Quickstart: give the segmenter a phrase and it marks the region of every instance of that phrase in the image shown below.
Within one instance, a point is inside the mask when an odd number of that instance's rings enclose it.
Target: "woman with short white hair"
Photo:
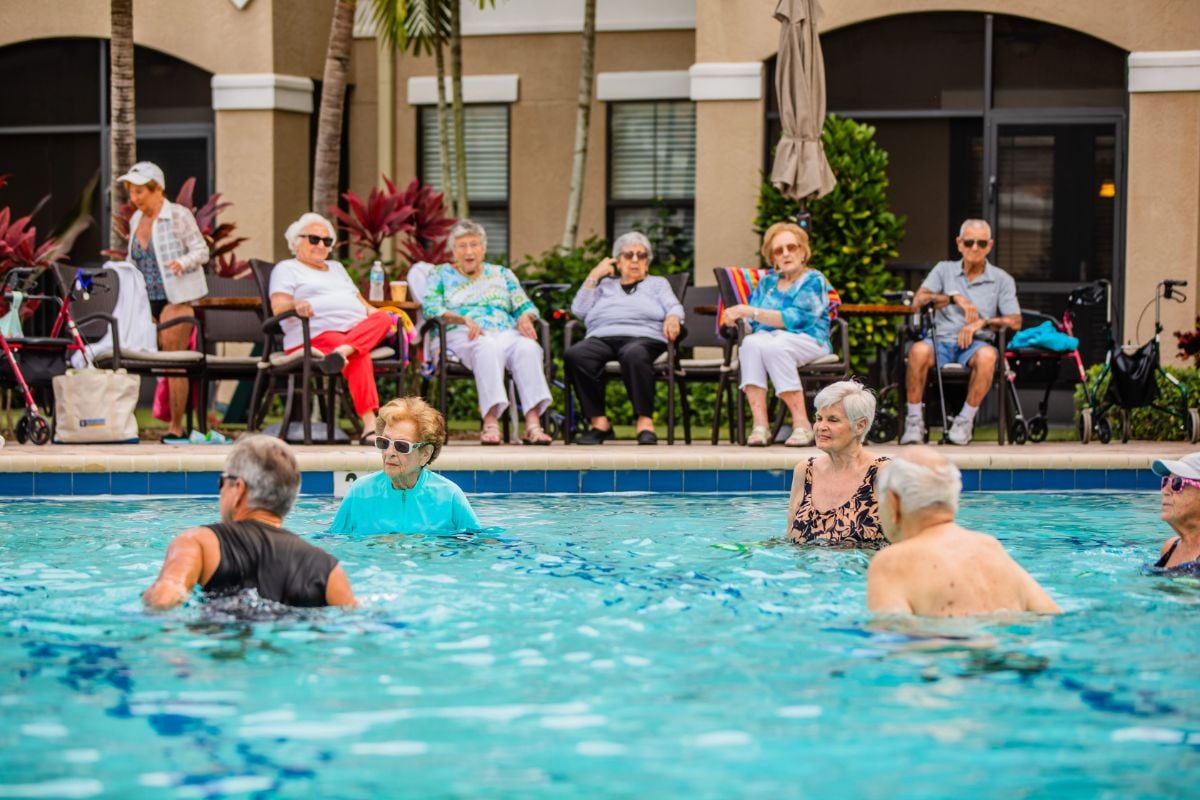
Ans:
[[[480,224],[465,218],[454,225],[448,237],[454,261],[434,268],[422,303],[427,318],[439,317],[446,327],[446,347],[474,373],[482,422],[480,444],[498,446],[501,442],[499,419],[509,405],[503,377],[506,369],[511,373],[525,417],[525,430],[521,441],[528,445],[549,445],[552,439],[539,422],[552,399],[543,366],[544,355],[533,323],[539,314],[511,269],[485,262],[486,232]]]
[[[272,269],[269,289],[272,316],[295,310],[297,315],[308,319],[312,346],[323,353],[322,370],[328,374],[341,373],[346,379],[356,413],[361,419],[364,432],[359,444],[372,446],[376,435],[376,412],[380,404],[370,352],[384,340],[398,331],[395,315],[370,306],[340,262],[329,257],[336,241],[336,230],[331,222],[320,214],[307,212],[285,230],[285,241],[295,257],[280,262]],[[300,319],[290,317],[282,321],[285,351],[292,352],[304,346]]]
[[[788,518],[788,538],[798,543],[853,546],[880,546],[886,543],[879,520],[879,509],[874,484],[879,467],[888,460],[863,447],[875,415],[876,399],[873,393],[855,381],[842,381],[826,386],[815,398],[816,418],[814,426],[815,445],[823,453],[796,466],[793,478]]]

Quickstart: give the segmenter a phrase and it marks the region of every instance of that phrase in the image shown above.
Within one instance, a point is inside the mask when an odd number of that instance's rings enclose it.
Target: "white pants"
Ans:
[[[798,391],[802,388],[796,368],[830,353],[829,347],[806,334],[777,330],[763,330],[748,335],[741,343],[738,354],[741,372],[741,389],[749,385],[766,389],[768,375],[777,393]]]
[[[447,331],[447,348],[473,371],[478,392],[480,413],[485,417],[488,413],[501,414],[508,408],[508,398],[504,382],[505,369],[512,373],[520,400],[526,412],[536,409],[540,415],[550,404],[551,396],[543,371],[543,351],[539,344],[514,330],[500,331],[488,331],[471,341],[464,326]]]

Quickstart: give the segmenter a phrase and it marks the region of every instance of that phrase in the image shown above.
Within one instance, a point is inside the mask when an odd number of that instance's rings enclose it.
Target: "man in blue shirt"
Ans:
[[[951,363],[961,364],[971,370],[965,404],[950,426],[948,438],[952,444],[965,445],[970,442],[976,413],[992,382],[999,356],[994,346],[995,332],[1006,327],[1015,330],[1021,328],[1021,313],[1012,276],[986,261],[993,245],[989,223],[979,219],[969,219],[962,224],[956,243],[962,258],[958,261],[942,261],[935,265],[916,294],[913,306],[918,312],[931,302],[936,310],[934,315],[935,341],[928,339],[914,343],[909,351],[907,373],[907,416],[900,444],[921,444],[925,434],[923,404],[922,400],[929,371],[936,362],[939,367]]]
[[[481,526],[461,489],[448,479],[427,469],[439,454],[445,438],[445,423],[440,413],[418,397],[406,397],[391,401],[378,410],[375,446],[381,453],[383,469],[360,478],[351,486],[329,530],[334,533],[455,533],[480,530]]]

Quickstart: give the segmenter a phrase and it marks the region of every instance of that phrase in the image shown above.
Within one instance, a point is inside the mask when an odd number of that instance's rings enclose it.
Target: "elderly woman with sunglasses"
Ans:
[[[815,443],[797,368],[830,353],[830,321],[828,309],[832,286],[822,273],[807,266],[811,251],[806,232],[793,222],[780,222],[771,226],[765,233],[761,252],[764,260],[773,265],[776,271],[762,278],[746,303],[727,308],[724,312],[722,325],[745,319],[752,332],[740,342],[741,385],[751,408],[753,427],[746,443],[750,446],[767,446],[769,442],[769,424],[767,406],[767,378],[773,382],[777,393],[790,410],[793,421],[793,432],[786,442],[786,446],[808,446]]]
[[[1162,546],[1159,559],[1154,565],[1155,569],[1169,572],[1200,575],[1200,453],[1192,453],[1177,461],[1161,459],[1154,462],[1152,468],[1155,474],[1161,476],[1161,519],[1173,529],[1176,535],[1168,539]]]
[[[454,263],[439,266],[430,274],[428,287],[422,302],[426,318],[439,317],[446,326],[446,347],[474,373],[482,422],[481,445],[500,445],[499,419],[509,405],[504,383],[505,369],[511,372],[525,417],[524,445],[549,445],[553,439],[541,427],[540,418],[552,400],[543,365],[543,349],[538,343],[534,321],[539,315],[511,269],[485,262],[486,232],[482,226],[466,218],[456,223],[447,237]]]
[[[587,338],[568,349],[564,356],[566,371],[580,400],[584,416],[590,419],[591,429],[575,440],[576,444],[595,445],[616,437],[605,413],[605,364],[617,360],[636,418],[637,442],[641,445],[657,444],[653,418],[655,391],[654,362],[679,335],[684,309],[665,278],[647,275],[653,251],[648,239],[640,232],[628,232],[615,240],[612,258],[605,258],[592,270],[576,295],[571,308],[572,314],[583,319],[587,329]]]
[[[383,470],[361,477],[352,484],[338,511],[330,529],[334,533],[456,533],[481,530],[481,526],[463,492],[456,484],[439,474],[426,469],[439,455],[446,433],[445,422],[441,414],[419,397],[405,397],[391,401],[380,408],[376,423],[375,447],[381,452]]]
[[[341,373],[346,378],[356,414],[361,418],[364,432],[359,444],[372,445],[379,400],[370,352],[397,329],[394,315],[376,309],[365,300],[341,263],[328,257],[336,241],[336,232],[331,222],[321,215],[309,211],[287,228],[285,238],[294,258],[279,262],[271,272],[269,291],[272,315],[294,310],[300,317],[308,318],[312,346],[324,354],[322,369],[329,374]],[[300,319],[288,318],[282,321],[285,351],[292,352],[304,346]]]

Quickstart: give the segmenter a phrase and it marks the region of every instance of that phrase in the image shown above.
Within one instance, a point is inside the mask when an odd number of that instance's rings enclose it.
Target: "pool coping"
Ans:
[[[704,444],[640,447],[630,442],[609,443],[602,446],[482,447],[474,443],[454,442],[445,447],[433,466],[469,492],[607,492],[618,491],[688,492],[787,491],[795,466],[818,452],[812,448],[752,448]],[[95,495],[216,494],[216,478],[224,464],[229,445],[48,445],[43,447],[10,445],[0,449],[0,497]],[[1158,488],[1150,467],[1157,457],[1177,458],[1198,448],[1183,442],[1138,442],[1111,445],[1063,443],[1000,447],[989,442],[941,449],[963,471],[965,491],[1052,490],[1149,490]],[[350,445],[316,446],[294,447],[303,475],[304,494],[340,495],[353,477],[379,469],[379,456],[372,450]],[[870,448],[882,456],[898,452],[896,444]]]

